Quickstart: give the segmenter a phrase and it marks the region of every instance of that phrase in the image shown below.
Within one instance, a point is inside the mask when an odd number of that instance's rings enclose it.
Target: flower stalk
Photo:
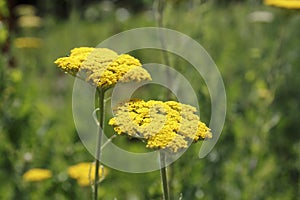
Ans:
[[[98,118],[99,124],[97,138],[96,152],[95,165],[95,180],[93,194],[94,200],[97,200],[98,196],[99,184],[98,179],[99,181],[99,169],[101,164],[100,160],[102,151],[101,150],[102,139],[103,131],[104,111],[104,98],[105,90],[102,88],[98,87],[97,90],[98,98],[99,114]]]
[[[166,5],[166,4],[165,0],[158,0],[157,11],[157,24],[159,28],[163,28],[164,28],[164,13]],[[161,51],[163,60],[162,58],[163,63],[167,66],[171,66],[170,59],[167,52],[162,51],[165,50],[167,50],[166,42],[165,40],[165,36],[163,35],[163,31],[160,29],[159,34],[160,43],[162,48],[164,50]],[[170,176],[169,179],[171,193],[173,190],[172,186],[174,175],[174,165],[171,165],[169,169]],[[166,77],[168,87],[173,85],[170,72],[169,70],[166,70]],[[166,97],[166,99],[172,99],[172,92],[169,90],[167,90],[165,95]],[[172,195],[171,197],[173,200],[173,193],[170,194]]]
[[[120,135],[124,134],[133,137],[143,138],[142,140],[146,145],[147,148],[156,149],[160,149],[160,168],[161,178],[164,200],[174,199],[172,195],[172,190],[170,191],[167,177],[166,156],[166,152],[175,153],[183,149],[188,148],[188,143],[192,141],[195,142],[206,139],[212,138],[212,134],[206,124],[200,121],[196,108],[192,106],[173,101],[169,101],[165,102],[153,100],[145,101],[137,99],[134,99],[119,106],[115,111],[115,117],[109,120],[109,125],[113,126],[116,133]]]
[[[162,50],[161,49],[162,59],[163,63],[167,66],[171,66],[171,63],[168,54],[164,51],[168,49],[167,48],[165,36],[162,29],[159,29],[159,38]],[[164,13],[166,5],[166,0],[158,0],[157,11],[157,24],[159,28],[164,28]],[[169,87],[173,85],[171,75],[169,70],[166,70],[166,74],[167,84]],[[169,89],[166,93],[166,99],[172,99],[172,92],[169,91]]]
[[[162,149],[160,152],[160,171],[162,184],[163,190],[163,199],[166,200],[170,200],[169,191],[169,187],[167,178],[167,174],[166,157],[165,153]]]

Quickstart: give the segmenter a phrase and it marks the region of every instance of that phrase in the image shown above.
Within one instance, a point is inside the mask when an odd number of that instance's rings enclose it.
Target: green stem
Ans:
[[[165,28],[164,27],[164,17],[166,4],[166,0],[158,0],[157,11],[157,24],[159,28]],[[160,52],[162,52],[163,63],[167,66],[170,67],[171,65],[170,59],[167,52],[163,51],[168,49],[167,48],[167,47],[164,35],[162,30],[160,29],[159,32],[159,37],[162,49],[164,49]],[[173,182],[174,174],[175,168],[174,170],[174,165],[171,165],[169,169],[170,176],[169,183],[171,191],[173,191]],[[169,70],[166,70],[166,75],[167,85],[172,87],[173,83],[170,72]],[[169,90],[167,90],[165,96],[166,94],[166,99],[169,100],[173,99],[172,96],[172,92]],[[170,198],[174,199],[174,197],[173,193],[169,194],[171,195]]]
[[[94,189],[93,194],[94,192],[93,199],[96,200],[97,200],[98,196],[98,192],[99,186],[98,182],[99,178],[99,170],[101,163],[100,164],[101,154],[101,148],[103,131],[103,127],[104,111],[104,94],[105,90],[101,88],[97,88],[99,109],[99,118],[98,116],[99,123],[97,139],[96,154],[95,163],[96,161],[95,172],[95,178]]]
[[[162,50],[161,50],[163,62],[166,66],[171,66],[170,58],[169,57],[167,52],[164,52],[168,50],[167,49],[166,40],[164,34],[163,35],[163,30],[159,29],[159,38],[161,45]],[[158,0],[157,11],[157,24],[159,28],[164,28],[164,13],[166,4],[165,0]],[[169,70],[166,70],[166,75],[167,85],[169,86],[173,85],[173,84],[170,72]],[[166,96],[167,99],[172,99],[172,93],[169,91],[167,91]]]
[[[169,191],[167,176],[166,164],[166,160],[165,153],[162,151],[160,151],[160,167],[161,179],[163,188],[163,192],[164,200],[170,200]]]
[[[289,24],[289,21],[288,22],[282,23],[279,27],[278,39],[276,45],[274,49],[273,57],[271,63],[272,68],[270,70],[267,77],[267,82],[269,86],[273,86],[274,90],[280,85],[282,80],[279,79],[280,76],[282,76],[284,68],[283,67],[282,57],[284,50],[286,42],[287,42],[288,36],[287,28]],[[289,16],[290,12],[286,12],[286,14],[285,18],[287,18],[289,19]]]
[[[158,12],[157,20],[158,26],[159,28],[163,28],[164,26],[163,22],[164,16],[165,4],[165,0],[159,0],[158,3],[158,10],[157,8]],[[160,38],[160,42],[162,46],[163,49],[165,50],[167,49],[164,36],[162,32],[160,30],[160,35],[159,33]],[[170,66],[170,61],[168,55],[169,54],[164,53],[164,51],[162,51],[163,58],[166,65],[169,66]]]

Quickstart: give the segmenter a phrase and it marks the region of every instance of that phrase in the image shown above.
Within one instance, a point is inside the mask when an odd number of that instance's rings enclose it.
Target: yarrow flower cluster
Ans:
[[[289,9],[300,9],[300,0],[264,0],[264,4],[268,5],[273,6]]]
[[[24,173],[22,177],[23,179],[24,180],[28,182],[36,182],[44,180],[52,177],[52,172],[50,170],[46,169],[36,168],[32,168],[34,169],[31,169]]]
[[[172,152],[176,152],[180,149],[187,148],[189,141],[197,141],[212,137],[210,130],[198,117],[196,108],[189,105],[183,104],[173,101],[164,102],[151,100],[146,102],[142,100],[132,100],[116,108],[115,117],[110,120],[109,124],[113,126],[115,131],[119,134],[126,134],[131,137],[138,137],[147,142],[146,147],[157,149],[167,149]]]
[[[76,179],[78,184],[81,186],[88,186],[95,183],[95,165],[94,163],[86,162],[81,162],[68,168],[68,174],[71,178]],[[100,177],[104,176],[105,172],[103,167],[102,169],[104,170],[99,170],[98,175],[99,173],[99,177]]]
[[[138,100],[131,100],[127,102],[119,105],[115,109],[115,116],[109,120],[109,125],[113,126],[116,133],[120,135],[126,134],[130,137],[138,138],[146,143],[146,148],[157,149],[165,149],[172,153],[176,153],[180,150],[187,148],[190,142],[195,142],[206,139],[212,138],[212,134],[206,124],[200,121],[196,108],[192,106],[173,101],[169,101],[165,102],[152,100],[148,101]],[[68,173],[70,177],[76,179],[79,185],[83,186],[94,185],[93,195],[96,200],[98,197],[98,183],[102,180],[105,171],[101,170],[101,140],[103,133],[103,127],[105,111],[104,100],[105,92],[119,82],[126,82],[151,80],[150,74],[143,68],[139,60],[127,54],[123,54],[119,55],[115,52],[106,48],[81,47],[72,49],[70,55],[66,57],[58,58],[55,62],[61,70],[72,75],[80,78],[97,87],[97,92],[99,100],[99,113],[97,121],[99,126],[97,140],[96,158],[95,163],[80,163],[69,168]],[[166,161],[165,153],[160,151],[161,174],[164,191],[164,197],[168,200],[166,169],[165,161]]]
[[[127,54],[123,54],[119,55],[115,52],[109,49],[105,48],[99,48],[82,47],[78,48],[74,48],[71,52],[70,56],[66,57],[58,58],[55,62],[58,66],[60,68],[71,75],[76,76],[79,71],[80,76],[84,76],[85,80],[95,86],[104,88],[109,87],[115,85],[118,81],[123,82],[138,81],[151,80],[151,76],[145,69],[141,67],[142,65],[139,60]]]

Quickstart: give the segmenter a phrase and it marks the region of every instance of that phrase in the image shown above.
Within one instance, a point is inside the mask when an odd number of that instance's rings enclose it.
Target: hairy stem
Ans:
[[[99,113],[98,119],[99,121],[98,133],[97,137],[96,156],[95,160],[96,164],[95,169],[95,178],[94,189],[93,194],[94,200],[97,200],[98,196],[99,184],[98,182],[99,178],[99,170],[101,163],[100,164],[101,154],[101,148],[103,131],[103,127],[104,111],[104,89],[100,88],[97,88],[98,97]]]
[[[166,164],[166,160],[165,153],[166,152],[160,151],[160,167],[161,179],[162,183],[163,191],[164,200],[170,200],[169,191],[167,176]]]

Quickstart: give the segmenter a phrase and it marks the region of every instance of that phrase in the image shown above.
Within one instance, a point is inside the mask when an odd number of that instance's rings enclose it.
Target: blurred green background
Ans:
[[[223,78],[227,95],[227,113],[225,125],[220,139],[210,154],[203,159],[197,158],[201,142],[191,146],[185,154],[170,167],[171,186],[173,199],[200,199],[291,200],[299,199],[300,195],[300,100],[300,10],[291,10],[266,6],[261,1],[253,0],[216,0],[212,1],[190,0],[167,0],[163,13],[163,26],[179,31],[192,37],[204,47],[218,66]],[[148,26],[157,26],[157,1],[150,0],[116,1],[51,0],[39,1],[0,0],[0,43],[1,47],[0,68],[0,199],[89,199],[91,195],[91,187],[80,187],[75,180],[68,177],[67,172],[68,167],[79,162],[93,161],[93,156],[86,151],[77,134],[72,117],[72,90],[74,78],[66,75],[53,64],[56,58],[67,55],[72,48],[83,46],[95,47],[103,40],[124,30]],[[108,168],[108,173],[100,188],[101,199],[154,199],[162,199],[159,171],[140,174],[129,174]],[[188,63],[172,54],[168,54],[172,66],[186,76],[192,83],[200,99],[201,119],[208,124],[210,116],[210,97],[202,79],[196,75]],[[27,170],[36,167],[50,169],[53,173],[53,178],[37,183],[25,182],[21,177]],[[132,53],[144,63],[151,62],[163,63],[161,52],[146,50]],[[162,91],[158,88],[152,88],[151,93],[159,97]],[[131,145],[132,141],[121,138],[118,142],[124,145]]]

